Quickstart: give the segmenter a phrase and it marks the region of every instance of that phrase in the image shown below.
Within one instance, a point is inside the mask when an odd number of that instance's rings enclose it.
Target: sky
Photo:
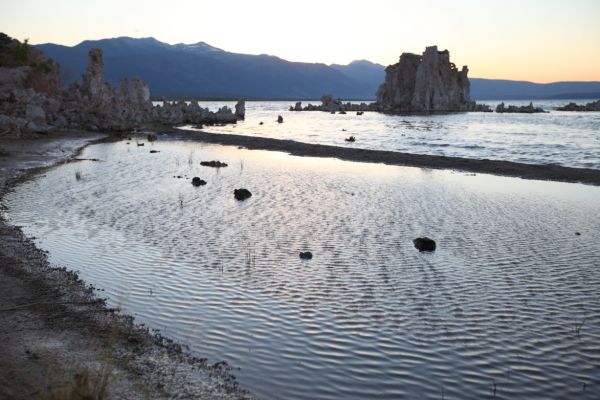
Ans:
[[[318,0],[281,1],[156,0],[0,0],[0,31],[21,40],[27,38],[34,44],[50,42],[72,46],[86,39],[98,39],[122,36],[151,37],[171,44],[205,42],[228,51],[252,54],[270,54],[292,61],[346,64],[355,59],[365,59],[385,65],[396,63],[402,52],[422,53],[426,46],[434,45],[450,51],[451,60],[459,66],[469,65],[469,77],[523,80],[538,82],[569,81],[600,81],[600,0],[457,0],[447,1],[425,0],[357,0],[336,1]]]

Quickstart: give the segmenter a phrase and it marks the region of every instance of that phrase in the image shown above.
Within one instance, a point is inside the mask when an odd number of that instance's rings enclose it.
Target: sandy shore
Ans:
[[[464,158],[413,154],[390,151],[372,150],[316,144],[311,144],[287,140],[230,134],[220,134],[160,127],[151,127],[157,132],[173,134],[181,138],[187,138],[209,143],[240,146],[253,149],[280,151],[299,156],[328,157],[351,161],[380,163],[434,169],[447,169],[478,173],[484,173],[528,179],[547,180],[600,185],[600,170],[596,170],[566,167],[555,165],[535,165],[505,161],[468,159]]]
[[[191,357],[176,344],[154,332],[133,323],[132,318],[107,308],[97,291],[78,278],[77,273],[51,267],[44,252],[37,248],[32,241],[26,238],[18,227],[11,226],[0,216],[0,398],[15,399],[48,398],[85,398],[72,395],[76,390],[80,395],[108,393],[104,398],[143,399],[167,398],[214,399],[244,398],[248,395],[239,388],[225,363],[210,365],[204,360]],[[91,143],[107,139],[105,134],[53,134],[50,138],[27,140],[0,140],[0,199],[18,182],[43,172],[45,168],[74,159],[80,149]]]

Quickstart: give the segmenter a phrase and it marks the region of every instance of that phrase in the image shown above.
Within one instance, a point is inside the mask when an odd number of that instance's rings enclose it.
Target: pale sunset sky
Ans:
[[[471,77],[525,80],[540,82],[572,80],[600,80],[600,0],[513,0],[491,1],[483,0],[423,1],[363,0],[330,1],[324,0],[272,1],[136,0],[0,0],[0,30],[20,40],[27,38],[34,44],[50,42],[72,46],[84,40],[123,36],[152,37],[167,43],[192,43],[203,41],[228,51],[252,54],[272,54],[291,61],[334,63],[345,64],[355,59],[365,59],[385,65],[395,63],[402,52],[421,53],[426,46],[437,44],[439,48],[450,50],[451,60],[459,66],[468,65]]]

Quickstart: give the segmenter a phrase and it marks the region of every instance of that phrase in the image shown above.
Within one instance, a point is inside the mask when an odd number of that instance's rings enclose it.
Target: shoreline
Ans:
[[[133,318],[108,307],[95,288],[80,279],[76,271],[50,265],[47,254],[36,246],[32,239],[27,238],[19,227],[12,226],[2,213],[0,217],[0,369],[4,373],[0,377],[0,397],[13,399],[46,398],[70,398],[74,395],[103,394],[104,398],[144,399],[149,398],[201,398],[220,399],[249,398],[248,393],[239,387],[226,362],[211,364],[188,354],[185,349],[159,333],[136,323]],[[0,139],[0,200],[17,185],[65,162],[77,162],[77,157],[85,147],[99,142],[115,140],[120,135],[78,132],[52,134],[38,139]]]
[[[527,164],[507,161],[412,154],[392,151],[374,150],[307,143],[288,140],[232,134],[212,133],[201,131],[194,131],[153,125],[145,128],[157,133],[173,134],[180,139],[193,139],[207,143],[238,146],[256,150],[282,151],[295,156],[303,156],[333,158],[347,161],[364,162],[431,169],[441,169],[456,170],[473,173],[481,173],[526,179],[556,181],[560,182],[577,183],[600,186],[600,170],[567,167],[555,165]]]

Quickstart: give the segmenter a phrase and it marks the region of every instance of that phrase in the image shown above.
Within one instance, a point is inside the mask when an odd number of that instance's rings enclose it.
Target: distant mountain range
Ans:
[[[254,55],[231,53],[204,43],[170,45],[151,38],[120,38],[85,41],[73,47],[51,44],[35,45],[48,56],[60,63],[65,85],[80,79],[86,67],[88,51],[95,46],[104,50],[105,79],[116,86],[121,77],[137,75],[149,84],[153,96],[182,97],[192,97],[202,99],[226,99],[230,98],[302,100],[319,98],[323,93],[331,93],[340,98],[351,100],[372,100],[385,75],[385,66],[364,60],[353,61],[349,65],[292,62],[270,55]],[[470,78],[472,100],[498,99],[600,98],[600,82],[562,82],[543,84],[521,81]]]

